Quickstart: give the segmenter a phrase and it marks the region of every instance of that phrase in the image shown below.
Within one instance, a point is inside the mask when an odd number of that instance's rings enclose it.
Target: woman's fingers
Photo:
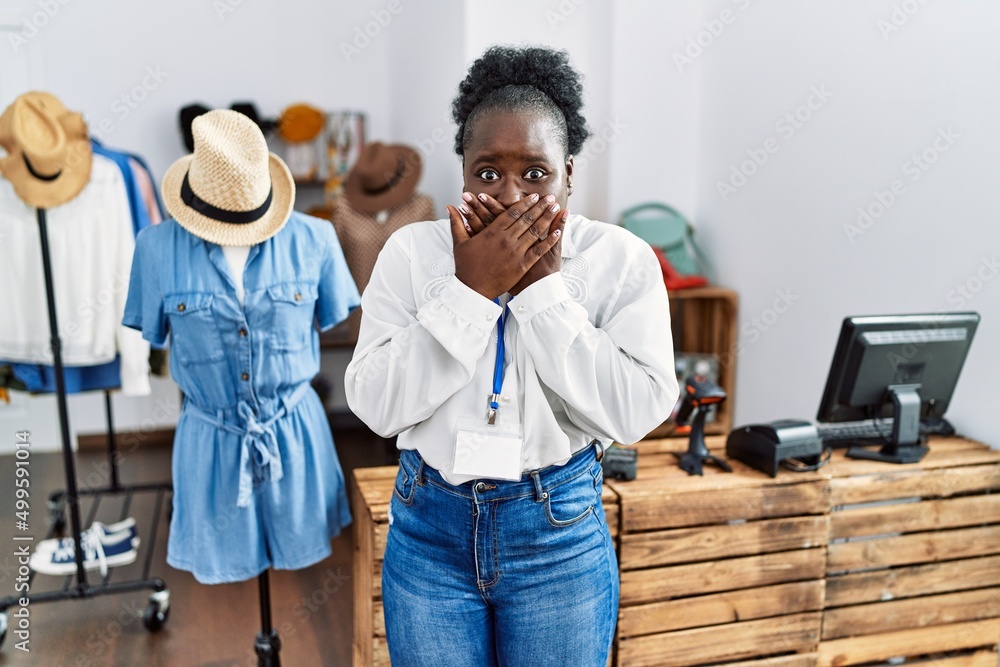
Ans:
[[[486,207],[483,201],[477,198],[472,193],[466,192],[462,195],[464,205],[463,215],[465,214],[474,233],[478,233],[495,220],[497,216]]]
[[[448,205],[446,209],[449,217],[454,247],[463,241],[469,239],[473,234],[469,225],[455,207]]]
[[[541,211],[537,211],[538,206],[527,212],[521,219],[524,229],[521,235],[521,240],[530,245],[538,240],[547,238],[554,222],[557,218],[560,212],[560,208],[559,204],[555,202],[549,203],[545,202],[545,207]],[[534,215],[540,216],[530,222],[525,219]]]
[[[547,237],[540,240],[529,248],[529,253],[535,254],[535,258],[539,259],[556,247],[560,242],[569,213],[566,209],[556,219],[552,224],[550,231]]]

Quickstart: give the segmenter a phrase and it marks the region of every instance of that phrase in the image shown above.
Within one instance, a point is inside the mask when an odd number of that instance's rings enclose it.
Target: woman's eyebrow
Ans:
[[[496,153],[476,155],[472,161],[473,165],[484,163],[496,162],[513,157],[523,162],[550,164],[550,160],[547,156],[541,155],[530,155],[524,156]]]

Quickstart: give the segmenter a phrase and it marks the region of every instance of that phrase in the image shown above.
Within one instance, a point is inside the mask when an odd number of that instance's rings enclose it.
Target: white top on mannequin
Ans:
[[[244,271],[250,250],[251,246],[221,246],[232,276],[235,282],[237,299],[242,307],[245,293],[243,279]]]

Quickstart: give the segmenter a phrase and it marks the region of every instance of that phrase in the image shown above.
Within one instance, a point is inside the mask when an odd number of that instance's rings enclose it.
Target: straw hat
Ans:
[[[0,144],[9,154],[0,160],[0,174],[11,182],[17,195],[28,205],[40,208],[50,208],[66,203],[79,194],[89,180],[92,157],[91,146],[86,127],[81,114],[68,111],[55,96],[43,92],[29,92],[18,97],[0,117]]]
[[[361,212],[372,213],[396,207],[405,201],[414,193],[421,174],[421,159],[416,151],[404,145],[391,145],[374,142],[364,148],[355,165],[349,174],[344,189],[344,194],[354,209]]]
[[[253,121],[237,111],[220,109],[207,112],[193,120],[194,153],[175,162],[164,175],[162,186],[163,199],[168,210],[180,225],[199,238],[221,245],[252,245],[263,242],[280,231],[290,217],[295,196],[295,186],[287,167],[276,155],[269,153],[263,134]]]

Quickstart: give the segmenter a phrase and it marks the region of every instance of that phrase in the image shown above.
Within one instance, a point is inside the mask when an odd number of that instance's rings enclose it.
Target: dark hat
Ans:
[[[229,107],[233,110],[243,114],[249,118],[266,134],[274,129],[275,120],[264,119],[260,117],[255,106],[252,102],[235,102]]]
[[[408,147],[398,144],[392,145],[375,142],[365,146],[355,165],[349,174],[344,189],[344,195],[355,210],[366,213],[372,213],[396,207],[408,199],[415,192],[421,173],[421,159],[418,152]]]
[[[189,153],[194,152],[194,143],[192,131],[192,123],[195,118],[208,112],[209,108],[199,103],[195,103],[186,106],[181,109],[179,113],[179,124],[185,147]]]

